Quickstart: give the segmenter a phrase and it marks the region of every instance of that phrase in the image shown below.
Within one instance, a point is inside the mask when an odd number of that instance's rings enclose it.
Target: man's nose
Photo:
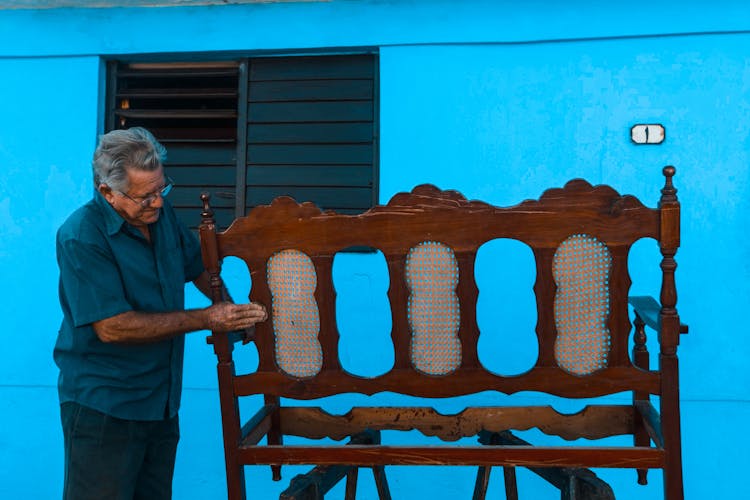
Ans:
[[[163,196],[161,193],[157,193],[154,198],[150,205],[151,208],[160,208],[163,206],[164,202]]]

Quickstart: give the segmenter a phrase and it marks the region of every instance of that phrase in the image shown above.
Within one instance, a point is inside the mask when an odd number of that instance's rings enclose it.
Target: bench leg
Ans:
[[[358,468],[353,468],[347,473],[347,477],[345,493],[345,500],[355,500],[356,496],[356,492],[358,476]]]
[[[479,466],[478,468],[474,491],[472,499],[475,500],[485,500],[488,485],[491,471],[491,467],[485,466]]]
[[[485,500],[491,471],[491,467],[487,466],[479,466],[473,496],[473,500]],[[503,467],[505,487],[506,500],[518,500],[517,482],[516,480],[515,467],[509,466]]]
[[[380,500],[391,500],[391,496],[385,473],[385,469],[384,466],[373,466],[373,471],[376,487],[378,492],[378,496]]]
[[[506,495],[506,500],[518,500],[518,493],[516,475],[515,467],[505,466],[507,467],[503,467]]]
[[[227,480],[228,500],[246,500],[245,480],[243,464],[238,465],[232,464],[227,466]]]
[[[665,494],[666,500],[684,500],[681,449],[681,433],[679,399],[678,362],[676,355],[660,354],[660,364],[663,375],[663,383],[665,387],[661,400],[662,429],[666,454],[666,463],[663,471]]]
[[[237,447],[241,439],[240,417],[237,398],[226,388],[231,387],[231,381],[234,376],[234,365],[231,361],[218,363],[217,370],[220,392],[220,401],[225,461],[228,500],[246,500],[244,466],[239,461]]]

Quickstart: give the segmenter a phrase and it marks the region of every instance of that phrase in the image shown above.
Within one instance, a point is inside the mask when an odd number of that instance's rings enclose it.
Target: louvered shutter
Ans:
[[[334,209],[347,213],[362,212],[377,202],[378,154],[377,121],[377,57],[368,55],[355,55],[250,58],[233,61],[175,62],[131,62],[111,61],[108,66],[107,130],[143,125],[169,150],[165,168],[177,185],[169,198],[184,222],[195,229],[199,222],[200,192],[210,192],[218,224],[222,228],[254,206],[269,203],[278,195],[290,195],[301,201],[313,201],[324,209]]]
[[[249,74],[247,144],[247,183],[246,204],[248,208],[269,202],[279,194],[287,194],[301,201],[312,201],[325,209],[333,209],[345,213],[360,213],[377,202],[376,175],[377,158],[376,99],[376,60],[373,55],[343,56],[282,57],[258,58],[250,60]]]
[[[197,227],[199,219],[200,192],[205,191],[211,193],[215,215],[220,226],[226,227],[237,214],[237,136],[239,87],[241,62],[196,62],[192,63],[150,63],[112,64],[110,71],[115,88],[111,105],[113,111],[109,129],[139,126],[147,128],[167,148],[168,154],[164,169],[177,185],[169,197],[179,217],[191,227]]]

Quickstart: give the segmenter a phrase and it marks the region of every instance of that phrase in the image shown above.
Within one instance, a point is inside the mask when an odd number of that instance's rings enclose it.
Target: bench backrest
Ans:
[[[308,400],[340,393],[372,394],[385,391],[424,397],[447,397],[492,390],[510,394],[519,391],[538,391],[566,397],[590,397],[630,390],[659,395],[661,373],[633,367],[627,348],[630,333],[628,256],[631,246],[641,238],[657,239],[662,253],[661,328],[661,352],[674,353],[679,332],[674,281],[674,255],[679,245],[679,207],[671,181],[674,169],[664,168],[666,181],[658,208],[648,208],[634,197],[620,195],[610,187],[573,179],[562,188],[547,190],[539,199],[504,208],[466,199],[459,193],[422,185],[358,216],[321,212],[316,206],[282,197],[239,218],[225,232],[217,232],[207,196],[200,230],[205,262],[217,294],[220,287],[220,262],[227,255],[245,260],[252,278],[251,300],[269,305],[271,320],[257,326],[255,341],[259,356],[258,370],[234,379],[236,395],[259,394]],[[538,358],[532,369],[520,375],[503,377],[484,368],[479,360],[476,309],[479,294],[474,273],[476,252],[485,242],[502,237],[520,241],[530,248],[535,258]],[[332,269],[335,254],[347,248],[364,246],[381,250],[387,264],[395,362],[392,370],[375,377],[354,376],[341,368]],[[231,345],[225,338],[213,340],[220,360],[231,360]]]

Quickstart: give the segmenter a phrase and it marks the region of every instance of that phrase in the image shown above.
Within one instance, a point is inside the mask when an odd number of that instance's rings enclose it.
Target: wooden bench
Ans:
[[[236,374],[232,336],[215,331],[209,339],[218,358],[218,377],[229,499],[245,498],[244,466],[268,464],[278,480],[282,464],[310,464],[316,467],[297,490],[312,491],[346,476],[353,484],[358,467],[374,467],[381,498],[389,498],[383,465],[464,465],[479,466],[474,498],[484,498],[490,467],[505,466],[507,480],[515,466],[562,472],[604,467],[637,469],[638,482],[646,484],[646,469],[662,469],[666,499],[683,499],[677,346],[686,329],[676,312],[675,257],[680,241],[680,207],[672,181],[675,169],[664,167],[665,180],[657,208],[649,208],[634,197],[578,179],[509,208],[466,200],[461,194],[424,184],[360,215],[342,215],[282,197],[235,220],[227,230],[218,233],[207,194],[202,196],[204,207],[200,231],[205,267],[210,271],[215,301],[222,300],[221,264],[225,256],[235,256],[246,262],[252,281],[251,299],[268,306],[270,320],[258,326],[253,340],[258,352],[257,370]],[[539,356],[528,372],[505,377],[483,367],[478,354],[476,255],[479,246],[498,237],[520,241],[531,249],[535,263],[536,332]],[[341,368],[332,267],[335,254],[351,247],[369,247],[382,251],[388,270],[394,365],[385,373],[373,377],[355,375]],[[473,406],[455,414],[442,414],[431,407],[357,406],[342,416],[315,406],[315,401],[333,395],[357,393],[370,396],[386,392],[423,398],[449,398],[490,391],[510,395],[527,390],[569,399],[602,398],[576,414],[561,414],[550,406]],[[662,274],[659,301],[645,297],[629,298],[628,256],[633,243],[645,237],[657,240],[661,254],[653,264]],[[592,444],[568,443],[541,446],[515,440],[511,432],[535,429],[569,440],[588,438]],[[440,439],[440,445],[380,443],[381,432],[415,430]],[[265,403],[250,419],[240,418],[238,398],[261,394]],[[656,329],[660,346],[658,367],[649,366],[645,327]],[[632,392],[632,403],[614,405],[608,395]],[[600,444],[596,439],[631,435],[624,445]],[[284,444],[285,435],[309,438],[313,444]],[[456,442],[472,435],[482,439],[474,446]],[[347,498],[354,498],[354,485],[347,485]],[[649,399],[658,396],[658,409]]]

